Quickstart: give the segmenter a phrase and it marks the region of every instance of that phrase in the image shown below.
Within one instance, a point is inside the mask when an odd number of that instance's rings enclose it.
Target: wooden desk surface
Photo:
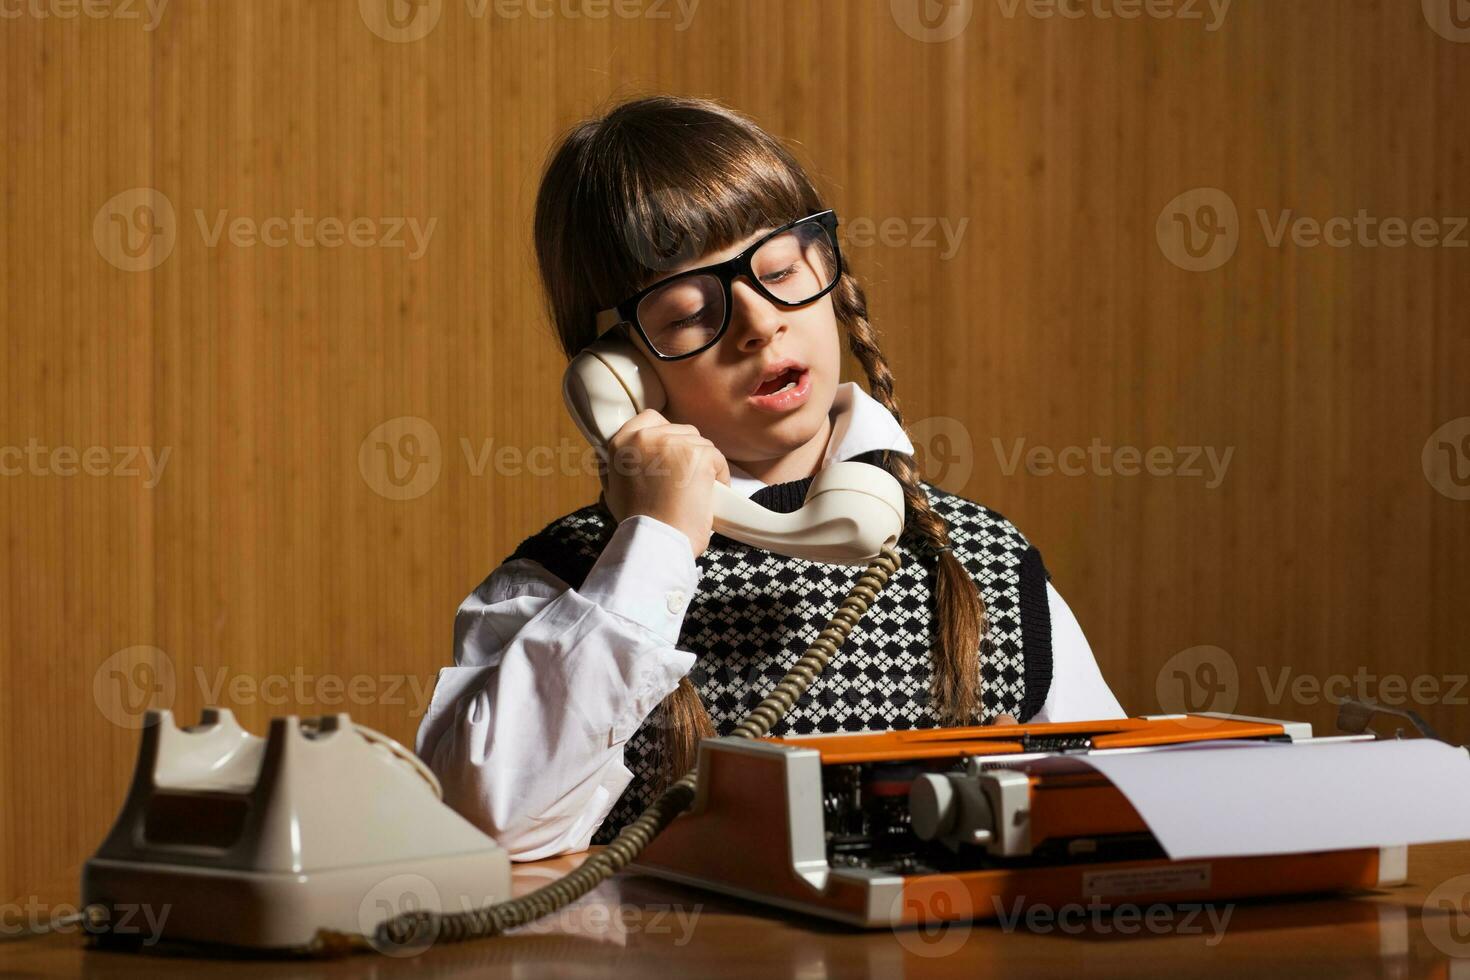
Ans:
[[[156,977],[208,975],[226,977],[468,976],[483,977],[539,975],[554,966],[556,977],[628,975],[732,977],[955,977],[1059,975],[1230,977],[1273,974],[1330,977],[1470,977],[1470,842],[1411,848],[1408,885],[1346,897],[1238,903],[1188,917],[1189,909],[1172,910],[1172,925],[1132,918],[1074,916],[1047,931],[1007,930],[995,924],[960,924],[943,931],[857,931],[641,876],[626,875],[605,884],[569,909],[502,939],[434,948],[412,958],[360,956],[334,961],[213,961],[172,954],[134,954],[87,950],[76,933],[0,945],[0,976]],[[516,866],[516,893],[524,893],[581,862],[584,854]]]

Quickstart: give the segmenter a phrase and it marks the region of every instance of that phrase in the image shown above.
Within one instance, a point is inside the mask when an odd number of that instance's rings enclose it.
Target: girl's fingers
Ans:
[[[730,485],[731,481],[730,473],[727,461],[723,455],[716,449],[713,454],[713,458],[715,465],[715,471],[716,479],[723,484]]]
[[[668,425],[668,420],[657,411],[650,409],[645,409],[628,420],[619,430],[614,438],[623,439],[629,437],[640,430],[654,426]]]

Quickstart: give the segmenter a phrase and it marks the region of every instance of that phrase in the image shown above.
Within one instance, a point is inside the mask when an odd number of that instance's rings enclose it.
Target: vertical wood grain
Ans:
[[[958,247],[849,242],[910,423],[952,418],[969,436],[968,480],[947,483],[1010,516],[1039,546],[1126,708],[1156,711],[1160,667],[1192,646],[1222,647],[1238,667],[1237,710],[1332,724],[1328,703],[1271,697],[1279,677],[1369,674],[1432,678],[1446,694],[1468,669],[1459,600],[1466,592],[1470,504],[1435,492],[1419,461],[1431,431],[1470,412],[1464,290],[1469,249],[1269,246],[1256,215],[1466,216],[1470,47],[1435,35],[1416,4],[1235,2],[1219,31],[1181,20],[1007,17],[1002,2],[975,3],[970,24],[955,40],[924,44],[901,31],[886,0],[701,2],[686,29],[656,18],[508,17],[454,0],[422,41],[391,43],[370,31],[356,4],[171,0],[156,30],[121,20],[22,16],[0,24],[4,398],[0,402],[0,446],[143,447],[172,453],[156,489],[131,476],[0,476],[5,532],[0,574],[0,897],[63,896],[120,802],[137,741],[94,697],[94,676],[128,647],[158,647],[175,669],[174,712],[191,722],[213,692],[257,731],[276,713],[341,711],[410,743],[436,669],[450,660],[454,606],[525,534],[591,498],[596,481],[576,472],[581,443],[559,404],[560,360],[549,337],[530,249],[530,215],[541,163],[559,131],[614,100],[655,90],[720,97],[786,138],[819,179],[847,230],[899,218],[911,240],[925,222],[967,223]],[[1208,447],[1234,453],[1223,484],[1208,490],[1200,478],[1006,473],[1001,456],[1020,438],[1029,446]],[[401,248],[210,243],[217,215],[254,220],[309,217],[435,222],[422,258]],[[1240,247],[1221,269],[1192,273],[1170,264],[1154,235],[1164,203],[1196,186],[1223,189],[1239,208]],[[93,242],[93,218],[115,193],[150,187],[172,202],[177,243],[153,271],[119,270]],[[359,471],[359,448],[380,423],[407,416],[438,438],[439,479],[413,500],[388,499]],[[544,476],[495,465],[495,452],[543,447],[574,463]],[[1456,740],[1470,739],[1462,702],[1417,705]]]

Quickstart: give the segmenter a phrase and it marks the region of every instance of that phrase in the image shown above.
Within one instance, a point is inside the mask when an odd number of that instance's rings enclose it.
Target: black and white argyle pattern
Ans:
[[[716,534],[697,563],[701,582],[686,611],[678,647],[699,657],[689,676],[719,733],[725,734],[761,700],[827,624],[834,609],[861,572],[861,568],[808,561],[761,551]],[[938,727],[930,692],[930,650],[937,641],[932,609],[933,564],[901,546],[903,564],[853,630],[829,667],[771,732],[794,735]],[[953,552],[978,583],[987,610],[980,656],[982,723],[1006,712],[1024,721],[1041,709],[1051,677],[1049,612],[1045,594],[1046,573],[1037,552],[1011,523],[993,510],[925,483],[933,509],[947,521]],[[513,556],[535,558],[573,587],[579,586],[613,530],[607,513],[594,504],[559,519],[521,545]],[[609,841],[653,800],[660,766],[660,711],[656,709],[624,746],[624,759],[634,777],[593,839],[595,844]]]

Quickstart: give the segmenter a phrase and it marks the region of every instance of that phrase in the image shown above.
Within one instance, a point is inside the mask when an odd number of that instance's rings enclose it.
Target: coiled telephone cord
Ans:
[[[399,951],[496,936],[541,918],[577,900],[634,860],[652,839],[692,802],[697,781],[697,769],[693,769],[665,789],[616,839],[565,876],[526,895],[484,907],[456,913],[442,913],[424,910],[404,913],[380,923],[372,936],[321,930],[305,952],[330,956],[361,950]],[[767,734],[822,672],[901,563],[897,550],[887,546],[859,577],[826,626],[781,681],[731,733],[733,737],[758,738]]]

